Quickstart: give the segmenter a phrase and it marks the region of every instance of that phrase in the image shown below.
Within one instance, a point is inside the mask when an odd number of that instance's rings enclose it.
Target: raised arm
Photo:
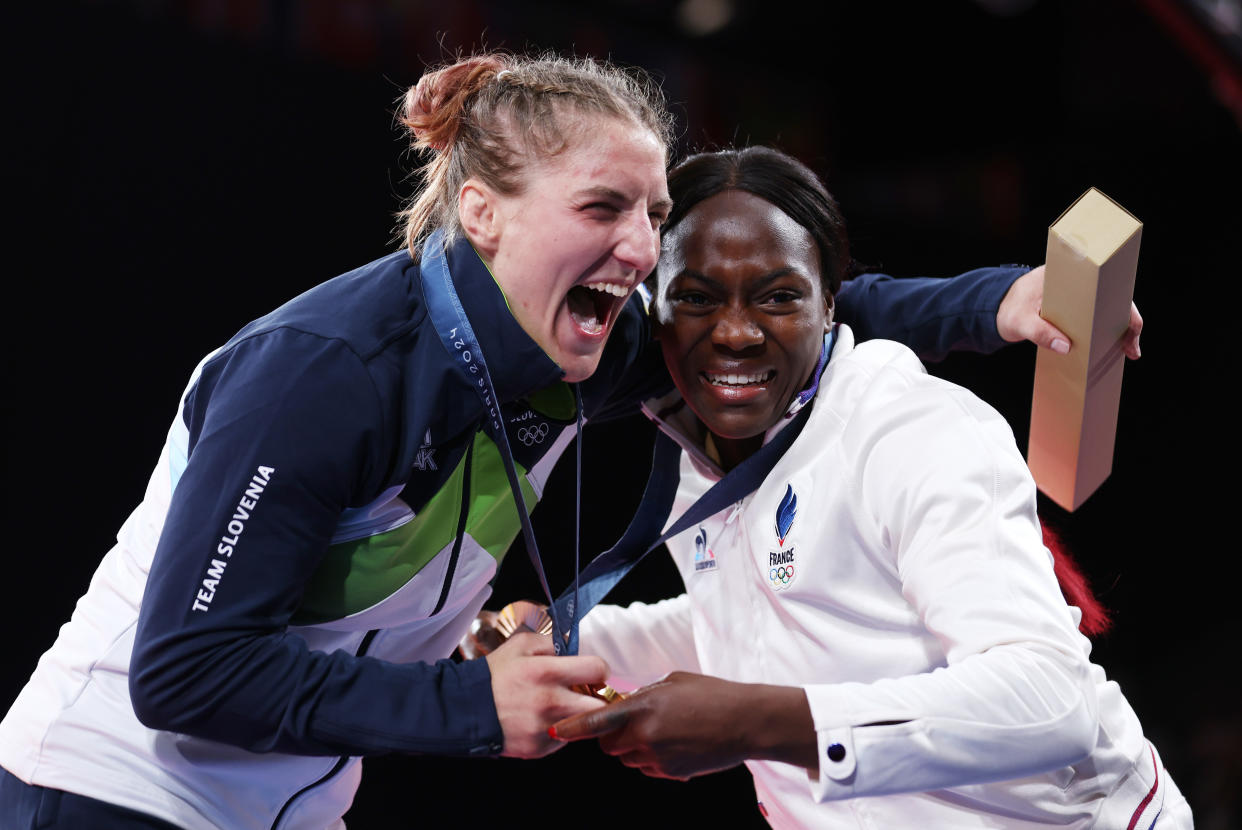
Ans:
[[[950,279],[926,278],[895,278],[879,273],[863,274],[844,283],[836,296],[834,318],[850,326],[858,341],[880,338],[901,342],[913,350],[924,361],[941,361],[950,351],[965,350],[989,353],[1007,344],[997,329],[997,312],[1010,287],[1030,270],[1026,265],[976,269]]]
[[[1044,282],[1044,266],[1011,265],[973,270],[952,278],[896,278],[876,273],[863,274],[843,284],[836,298],[835,318],[853,328],[857,341],[880,338],[898,341],[912,348],[924,362],[937,362],[953,351],[961,350],[990,353],[1007,344],[1025,340],[1063,354],[1073,346],[1066,335],[1040,316]],[[1139,338],[1144,321],[1132,302],[1130,324],[1121,346],[1130,359],[1140,357]]]

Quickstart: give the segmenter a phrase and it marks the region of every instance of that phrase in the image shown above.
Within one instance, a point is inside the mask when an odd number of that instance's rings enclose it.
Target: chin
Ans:
[[[692,404],[691,408],[709,431],[721,439],[741,441],[764,435],[768,428],[779,419],[764,418],[760,416],[736,415],[731,418],[729,414],[721,413],[714,408],[696,407]]]
[[[714,427],[708,424],[704,424],[710,432],[720,439],[734,441],[744,441],[764,436],[767,429],[750,425],[724,425],[718,424]]]
[[[567,356],[557,362],[565,373],[564,381],[571,383],[576,383],[587,380],[597,370],[600,359],[600,354],[588,356]]]

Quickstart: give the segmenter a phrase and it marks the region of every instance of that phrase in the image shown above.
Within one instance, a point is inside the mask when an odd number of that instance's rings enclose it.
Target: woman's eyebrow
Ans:
[[[624,202],[629,201],[626,195],[615,189],[610,187],[599,185],[582,188],[574,193],[575,197],[584,198],[591,198],[619,202]]]
[[[785,276],[791,275],[801,275],[798,270],[790,266],[783,266],[757,278],[754,282],[754,287],[761,290],[771,283]],[[693,269],[685,268],[672,277],[673,281],[687,278],[696,280],[718,289],[723,289],[723,284],[717,280]]]
[[[612,187],[597,185],[581,189],[575,193],[575,197],[582,199],[590,198],[621,203],[628,203],[635,200]],[[670,198],[664,197],[649,205],[649,209],[667,212],[671,210],[673,203]]]

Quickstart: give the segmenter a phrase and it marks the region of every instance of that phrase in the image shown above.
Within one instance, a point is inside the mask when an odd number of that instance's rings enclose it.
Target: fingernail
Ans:
[[[560,739],[556,731],[555,725],[548,727],[547,732],[549,737],[556,740],[560,740]]]
[[[1064,355],[1068,353],[1070,347],[1068,342],[1064,339],[1056,338],[1051,342],[1050,347],[1053,352]]]

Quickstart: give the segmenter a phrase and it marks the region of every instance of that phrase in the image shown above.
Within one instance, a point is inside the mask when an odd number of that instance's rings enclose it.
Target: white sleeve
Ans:
[[[609,684],[619,691],[627,692],[656,681],[673,671],[701,672],[695,648],[688,595],[683,594],[675,598],[664,600],[654,604],[634,603],[628,606],[600,605],[591,610],[581,622],[580,637],[580,654],[601,656],[610,665]]]
[[[861,532],[875,534],[870,543],[894,555],[904,596],[942,646],[947,665],[929,672],[871,682],[806,686],[819,746],[820,774],[810,787],[818,800],[937,789],[1018,778],[1076,763],[1092,752],[1098,733],[1097,703],[1085,643],[1060,592],[1036,517],[1034,484],[1004,419],[965,390],[921,383],[893,404],[856,412],[843,440]]]

